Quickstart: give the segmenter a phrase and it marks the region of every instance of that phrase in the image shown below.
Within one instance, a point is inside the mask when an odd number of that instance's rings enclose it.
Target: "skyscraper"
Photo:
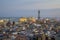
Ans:
[[[40,10],[38,10],[38,20],[40,20]]]

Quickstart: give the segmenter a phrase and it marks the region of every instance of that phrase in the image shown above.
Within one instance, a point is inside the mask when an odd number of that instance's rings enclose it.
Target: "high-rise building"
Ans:
[[[38,10],[38,20],[40,20],[40,10]]]

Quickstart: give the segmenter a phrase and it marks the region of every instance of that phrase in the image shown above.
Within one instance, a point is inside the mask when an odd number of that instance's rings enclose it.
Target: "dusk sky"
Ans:
[[[41,10],[41,17],[60,17],[60,0],[0,0],[0,17],[14,17],[12,16],[17,17],[23,17],[21,16],[27,17],[32,16],[37,17],[37,11],[40,10]]]

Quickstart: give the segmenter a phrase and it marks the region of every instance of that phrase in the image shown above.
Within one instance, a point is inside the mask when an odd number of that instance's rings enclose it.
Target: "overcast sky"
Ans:
[[[48,16],[46,17],[51,16],[49,17],[54,16],[60,16],[59,12],[60,14],[60,10],[58,12],[56,9],[60,9],[60,4],[60,0],[0,0],[0,16],[4,16],[9,17],[13,16],[17,17],[26,16],[37,16],[37,10],[41,10],[42,12],[41,11],[41,16]],[[56,10],[56,12],[53,10],[51,12],[51,9],[54,9]],[[57,15],[55,14],[58,13]],[[45,11],[42,11],[43,10]],[[48,12],[47,13],[47,11],[48,11]],[[52,13],[53,13],[53,14],[52,15]]]

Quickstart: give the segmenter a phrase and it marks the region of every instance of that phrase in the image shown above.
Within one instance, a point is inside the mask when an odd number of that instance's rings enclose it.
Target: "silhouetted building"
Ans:
[[[40,20],[40,10],[38,10],[38,20]]]

